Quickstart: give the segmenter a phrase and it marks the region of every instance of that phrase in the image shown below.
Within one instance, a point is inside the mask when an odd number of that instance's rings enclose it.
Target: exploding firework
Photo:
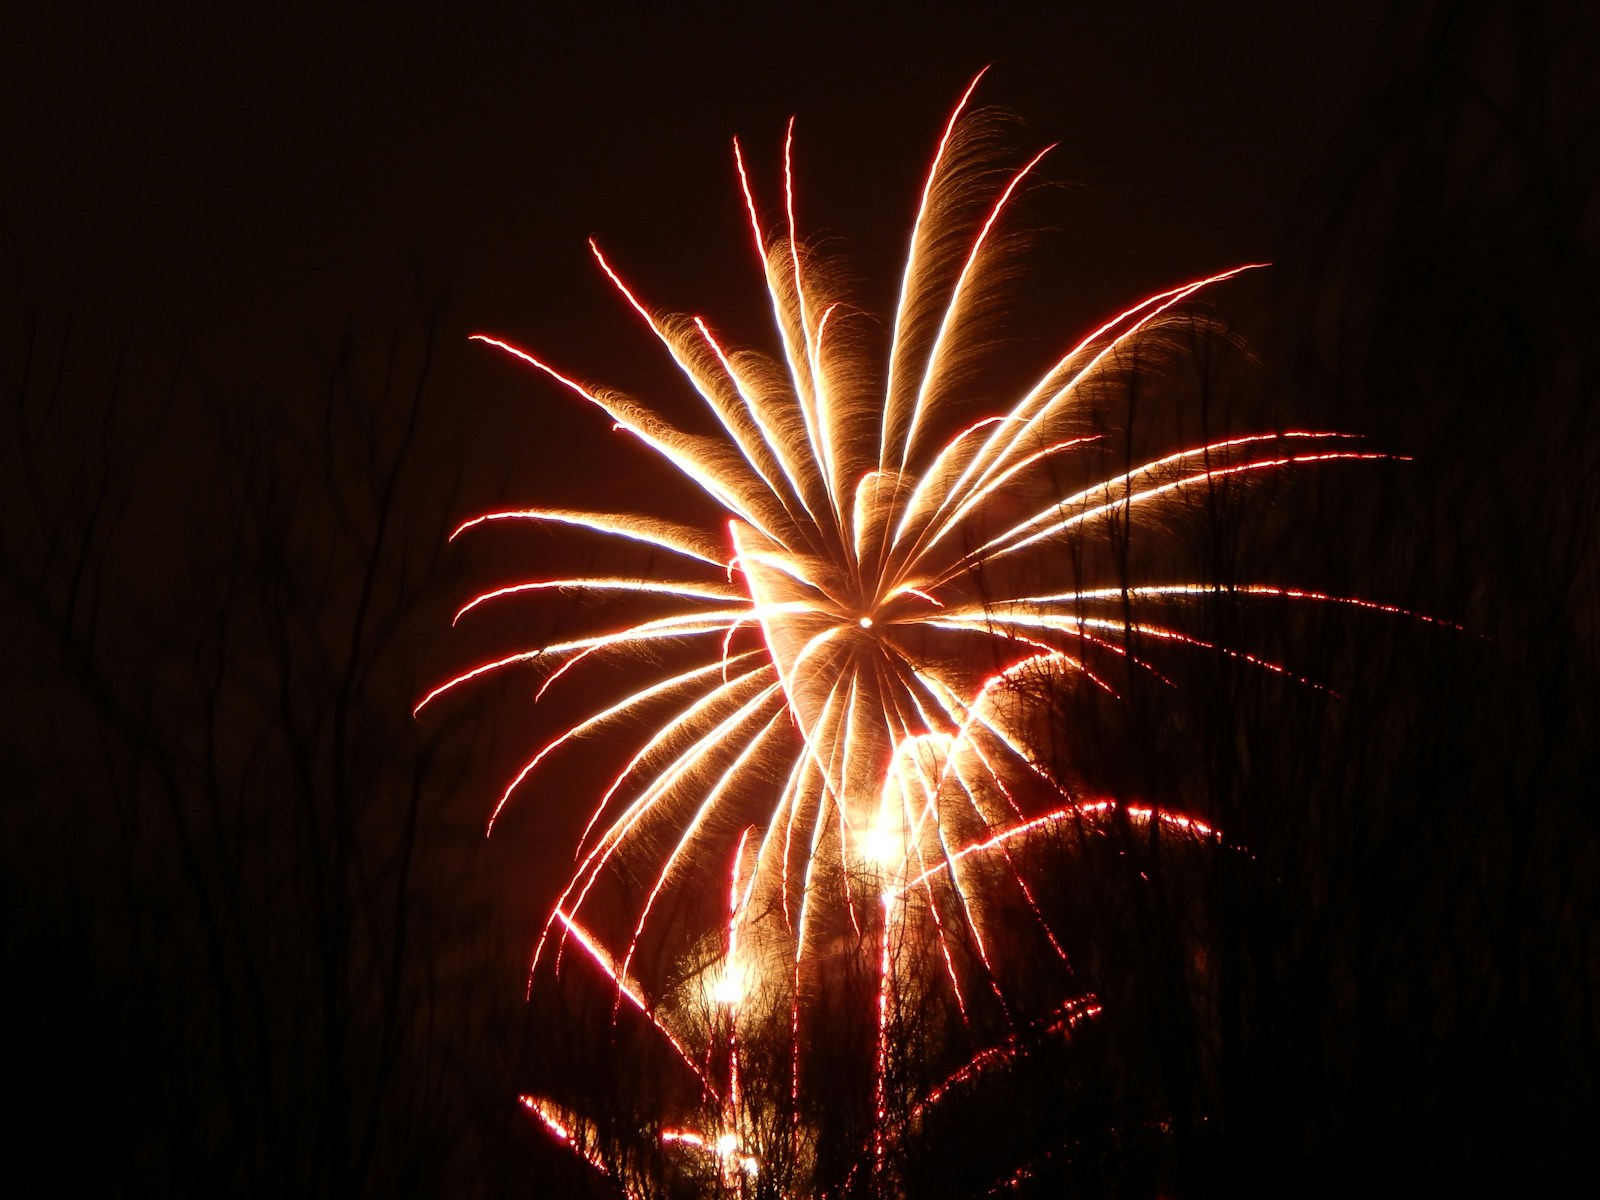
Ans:
[[[602,970],[614,992],[613,1019],[652,1026],[703,1099],[698,1126],[658,1126],[654,1139],[699,1160],[725,1188],[741,1189],[780,1159],[795,1178],[821,1171],[807,1095],[824,1084],[807,1059],[827,1023],[854,1007],[862,1136],[829,1187],[881,1171],[897,1137],[1028,1033],[1065,1032],[1099,1012],[1095,997],[1074,990],[1068,956],[1036,897],[1019,852],[1040,830],[1088,830],[1110,818],[1110,802],[1077,796],[1041,762],[1041,690],[1065,681],[1115,694],[1115,679],[1158,669],[1163,646],[1230,655],[1272,673],[1284,667],[1189,632],[1171,615],[1215,588],[1192,582],[1083,581],[1085,557],[1068,548],[1129,536],[1193,491],[1299,464],[1375,457],[1339,433],[1296,431],[1234,435],[1104,471],[1107,448],[1093,418],[1125,387],[1134,347],[1149,351],[1189,297],[1250,267],[1176,285],[1106,320],[1003,406],[984,391],[993,347],[983,319],[1005,278],[1007,212],[1044,153],[1003,175],[987,169],[983,120],[967,112],[975,79],[943,128],[919,202],[888,336],[841,298],[834,271],[797,236],[790,133],[785,141],[781,216],[773,233],[736,140],[735,163],[781,354],[731,348],[705,319],[662,314],[638,296],[593,242],[594,259],[703,400],[712,433],[674,426],[657,408],[581,381],[499,338],[480,336],[594,405],[724,511],[720,524],[695,528],[657,516],[547,508],[485,513],[456,532],[503,521],[567,527],[647,546],[672,564],[660,572],[526,580],[478,595],[458,615],[556,593],[583,599],[581,619],[610,622],[620,598],[635,614],[475,666],[427,693],[418,710],[467,683],[518,667],[544,667],[542,690],[623,661],[631,684],[533,752],[501,795],[495,817],[548,761],[590,735],[645,729],[593,806],[567,883],[535,949],[529,987],[579,953]],[[1057,963],[1057,1003],[1030,1024],[1013,1000],[1040,962]],[[582,1118],[547,1099],[525,1098],[542,1122],[601,1166]],[[1202,842],[1216,838],[1199,820],[1125,805],[1117,817]],[[1239,596],[1329,601],[1334,598],[1264,585],[1230,589]],[[906,1070],[907,1032],[915,1030],[921,1073]]]

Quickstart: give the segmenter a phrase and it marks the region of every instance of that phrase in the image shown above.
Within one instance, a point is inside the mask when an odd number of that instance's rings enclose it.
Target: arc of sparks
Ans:
[[[973,330],[1013,200],[1049,148],[1010,168],[985,204],[972,104],[983,71],[964,90],[939,135],[920,194],[883,354],[870,356],[856,311],[799,233],[793,120],[783,133],[782,216],[768,235],[740,141],[733,140],[734,168],[775,334],[775,353],[725,347],[706,320],[650,308],[592,240],[595,262],[705,406],[713,433],[675,424],[661,407],[586,384],[500,337],[475,335],[599,410],[721,513],[703,528],[652,515],[534,508],[483,513],[451,534],[522,522],[666,553],[671,565],[662,575],[607,571],[503,582],[468,600],[455,616],[564,593],[581,628],[560,640],[505,652],[457,674],[421,696],[418,713],[473,681],[528,667],[547,669],[537,700],[580,675],[615,688],[526,759],[500,795],[489,825],[545,764],[588,734],[637,731],[576,841],[574,868],[541,931],[529,970],[530,990],[551,942],[576,944],[614,985],[613,1018],[625,1001],[651,1024],[721,1106],[721,1118],[661,1134],[743,1170],[751,1113],[742,1038],[761,1020],[785,1027],[793,1157],[804,1147],[798,1126],[809,1003],[825,990],[822,948],[847,937],[878,963],[870,1026],[875,1124],[861,1168],[881,1171],[893,1139],[888,1116],[897,948],[914,945],[943,965],[917,986],[941,989],[973,1029],[982,1010],[1011,1030],[909,1108],[913,1119],[1039,1031],[1015,1016],[1006,983],[1016,949],[985,912],[995,894],[1021,900],[1063,970],[1067,956],[1014,848],[1068,822],[1133,821],[1166,836],[1216,844],[1221,836],[1199,817],[1071,796],[1041,759],[1021,683],[1033,671],[1050,680],[1074,675],[1115,698],[1111,665],[1173,681],[1144,656],[1150,645],[1231,658],[1290,682],[1309,683],[1285,664],[1186,628],[1201,595],[1339,605],[1394,616],[1408,615],[1388,603],[1255,580],[1220,590],[1202,581],[1037,579],[1074,556],[1054,553],[1117,531],[1143,536],[1191,490],[1305,466],[1384,459],[1338,431],[1302,429],[1240,433],[1170,450],[1060,496],[1050,474],[1107,438],[1087,420],[1118,385],[1118,357],[1155,341],[1189,299],[1263,264],[1247,264],[1180,283],[1126,307],[1075,343],[1013,400],[978,418],[953,401],[957,376],[984,350]],[[633,972],[652,924],[677,901],[694,901],[711,875],[726,891],[706,938],[721,938],[725,971],[754,972],[752,989],[708,1024],[660,1001]],[[1100,1011],[1093,996],[1069,997],[1045,1025],[1062,1030]],[[529,1104],[551,1130],[575,1136],[559,1105]]]

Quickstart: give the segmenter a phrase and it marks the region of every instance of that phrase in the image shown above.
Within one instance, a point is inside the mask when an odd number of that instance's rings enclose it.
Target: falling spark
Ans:
[[[539,938],[528,981],[575,941],[723,1106],[721,1132],[665,1131],[662,1142],[706,1151],[736,1173],[756,1170],[759,1146],[746,1151],[739,1037],[774,1024],[789,1030],[788,1092],[799,1111],[806,1003],[825,982],[827,948],[843,940],[875,948],[873,1084],[877,1122],[863,1149],[878,1171],[891,1140],[888,1083],[900,944],[914,935],[937,956],[943,981],[964,1016],[982,994],[1005,1011],[1005,942],[985,924],[986,898],[1001,890],[1022,897],[1057,956],[1066,959],[1010,849],[1038,831],[1110,820],[1111,802],[1076,797],[1040,764],[1029,697],[1040,681],[1076,679],[1112,694],[1107,664],[1163,679],[1143,649],[1158,644],[1226,654],[1271,673],[1291,675],[1281,664],[1186,633],[1169,614],[1219,590],[1198,582],[1029,587],[1062,560],[1045,551],[1140,526],[1188,494],[1296,466],[1379,457],[1339,432],[1297,430],[1226,437],[1139,462],[1061,493],[1061,472],[1105,450],[1091,418],[1125,383],[1125,352],[1150,340],[1185,300],[1258,264],[1193,279],[1128,307],[1068,350],[1006,409],[974,419],[963,383],[988,351],[976,321],[1003,280],[1001,227],[1044,152],[1011,173],[988,205],[973,206],[974,80],[948,120],[921,193],[885,359],[870,352],[866,321],[838,296],[831,275],[797,234],[793,122],[786,133],[779,232],[770,229],[737,141],[734,160],[782,354],[729,349],[704,318],[663,314],[641,298],[594,242],[594,259],[701,399],[716,433],[691,432],[649,405],[590,384],[495,336],[475,335],[597,407],[724,511],[719,526],[693,527],[652,515],[536,509],[490,512],[461,525],[455,536],[497,522],[568,528],[656,552],[649,579],[624,573],[516,581],[482,592],[455,619],[557,592],[577,599],[594,624],[561,641],[515,650],[459,673],[423,696],[418,711],[471,682],[523,666],[546,668],[546,690],[609,660],[631,660],[637,682],[530,756],[499,799],[496,816],[550,756],[593,733],[648,727],[593,807],[570,878]],[[709,878],[725,881],[729,910],[718,922],[722,951],[687,1006],[630,973],[653,914],[672,898],[705,895]],[[1226,590],[1239,599],[1308,601],[1398,611],[1374,602],[1253,583]],[[1197,818],[1127,805],[1123,816],[1199,842],[1218,835]],[[645,897],[620,923],[633,933],[609,949],[584,917],[593,908],[615,929],[614,908],[641,878]],[[1010,1051],[1006,1042],[986,1048],[921,1100],[924,1107]],[[1100,1011],[1092,996],[1068,999],[1052,1028],[1064,1031]],[[530,1099],[529,1108],[560,1137],[573,1138],[557,1107]]]

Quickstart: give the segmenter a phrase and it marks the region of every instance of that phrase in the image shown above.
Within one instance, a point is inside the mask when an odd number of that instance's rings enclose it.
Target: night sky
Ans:
[[[709,309],[744,295],[729,141],[737,133],[770,169],[786,118],[797,115],[809,225],[849,239],[870,279],[896,263],[918,178],[944,111],[977,68],[996,64],[984,99],[1022,114],[1029,143],[1060,142],[1050,177],[1073,190],[1056,214],[1083,275],[1070,281],[1085,311],[1198,268],[1270,253],[1314,166],[1386,53],[1380,13],[1309,15],[1262,3],[1173,12],[1174,6],[1010,8],[980,18],[959,6],[931,6],[914,20],[861,8],[726,13],[693,5],[662,15],[552,13],[537,5],[478,14],[231,14],[61,16],[53,6],[23,5],[6,47],[6,212],[30,287],[51,296],[75,279],[84,297],[148,336],[187,336],[216,365],[278,358],[356,314],[392,307],[407,286],[439,292],[448,278],[462,320],[530,331],[577,357],[594,310],[607,307],[582,243],[597,233],[663,291],[673,287]]]
[[[950,104],[985,65],[980,101],[1015,112],[1018,151],[1058,142],[1024,214],[1039,231],[1015,328],[1030,363],[1149,291],[1247,261],[1280,264],[1215,303],[1260,342],[1260,396],[1242,407],[1276,421],[1353,427],[1422,465],[1277,495],[1265,560],[1462,624],[1457,642],[1334,632],[1301,655],[1337,676],[1356,716],[1240,714],[1240,761],[1206,778],[1276,884],[1217,885],[1256,920],[1237,942],[1241,1016],[1199,1149],[1153,1180],[1111,1165],[1052,1194],[1292,1194],[1595,1171],[1574,1140],[1596,1117],[1600,1036],[1597,582],[1597,242],[1595,22],[1580,5],[1295,5],[1261,2],[882,6],[336,6],[72,6],[20,0],[0,41],[0,372],[6,391],[0,600],[8,693],[0,707],[0,924],[9,1001],[7,1091],[23,1108],[23,1174],[130,1195],[568,1194],[578,1184],[510,1102],[542,1035],[520,1000],[527,949],[584,814],[585,770],[565,767],[485,844],[480,823],[532,740],[524,688],[504,683],[414,726],[410,702],[477,653],[560,628],[560,612],[451,633],[449,613],[482,582],[545,570],[538,544],[498,536],[446,550],[441,539],[459,519],[501,504],[666,506],[647,460],[574,399],[465,338],[478,330],[509,336],[578,375],[648,394],[670,367],[588,256],[593,235],[646,298],[756,340],[766,336],[730,146],[738,135],[775,213],[785,121],[795,116],[799,220],[852,257],[868,307],[888,305],[923,169]]]

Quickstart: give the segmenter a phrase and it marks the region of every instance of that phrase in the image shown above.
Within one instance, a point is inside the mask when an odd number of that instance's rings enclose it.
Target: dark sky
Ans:
[[[913,17],[878,6],[521,5],[276,7],[243,13],[231,6],[66,6],[27,0],[13,10],[0,58],[0,211],[34,294],[53,295],[75,279],[84,301],[150,336],[188,336],[216,363],[250,364],[291,353],[355,315],[390,307],[409,289],[438,293],[450,279],[454,321],[505,328],[604,369],[582,329],[607,304],[588,264],[583,239],[596,233],[664,299],[713,311],[748,268],[728,143],[738,133],[775,184],[775,151],[788,115],[799,117],[802,224],[847,237],[870,277],[891,268],[900,253],[920,171],[950,103],[978,67],[995,64],[982,98],[1018,111],[1029,124],[1019,144],[1062,143],[1045,174],[1075,189],[1048,217],[1065,230],[1080,320],[1156,281],[1268,254],[1310,168],[1349,112],[1380,45],[1382,5],[1308,6],[1260,2],[918,6]]]

